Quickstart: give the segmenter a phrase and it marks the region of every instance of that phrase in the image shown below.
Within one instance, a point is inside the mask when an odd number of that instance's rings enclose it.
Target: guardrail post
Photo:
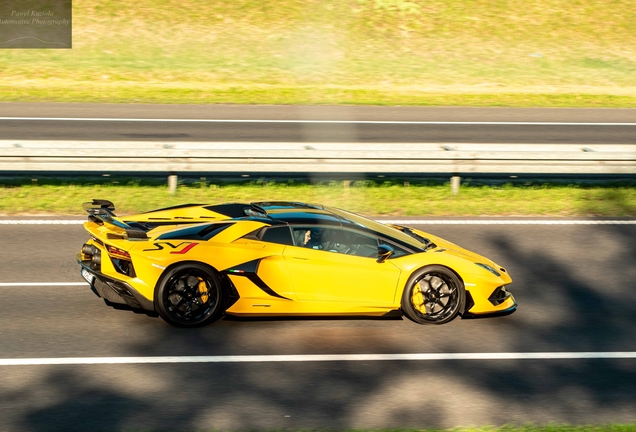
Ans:
[[[174,194],[176,193],[178,177],[176,174],[170,174],[168,178],[168,189],[170,194]]]
[[[451,177],[450,185],[451,187],[451,194],[453,195],[457,195],[459,191],[460,183],[460,176],[455,175]]]

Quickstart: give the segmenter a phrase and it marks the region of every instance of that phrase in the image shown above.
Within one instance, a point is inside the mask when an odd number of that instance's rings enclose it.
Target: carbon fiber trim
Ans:
[[[155,311],[153,301],[147,299],[131,286],[124,282],[105,275],[100,272],[90,268],[86,263],[78,259],[78,263],[87,271],[95,277],[92,285],[91,290],[100,296],[113,303],[122,304],[121,301],[117,301],[110,298],[110,294],[106,294],[108,297],[102,295],[97,289],[104,289],[105,294],[107,291],[102,284],[106,285],[114,294],[119,296],[123,300],[125,304],[131,308],[154,312]],[[98,280],[101,284],[97,284]]]
[[[122,304],[127,304],[122,297],[117,294],[108,284],[99,279],[95,279],[93,286],[100,297],[113,303]]]

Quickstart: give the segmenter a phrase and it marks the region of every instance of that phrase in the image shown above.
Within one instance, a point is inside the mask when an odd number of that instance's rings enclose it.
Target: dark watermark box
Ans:
[[[72,48],[72,5],[71,0],[0,0],[0,49],[22,49],[29,48],[68,49]]]

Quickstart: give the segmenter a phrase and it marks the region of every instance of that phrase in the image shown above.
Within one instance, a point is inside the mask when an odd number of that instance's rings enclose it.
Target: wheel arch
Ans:
[[[435,263],[430,263],[413,270],[402,287],[401,286],[400,297],[401,298],[407,286],[412,282],[413,278],[417,277],[416,275],[420,272],[427,268],[435,266],[443,267],[449,270],[457,276],[463,287],[465,290],[465,283],[463,279],[459,273],[452,268],[447,265],[443,264]]]

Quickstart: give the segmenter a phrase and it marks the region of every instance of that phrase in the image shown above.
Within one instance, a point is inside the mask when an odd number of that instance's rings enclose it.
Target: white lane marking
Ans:
[[[416,219],[412,220],[377,220],[380,222],[387,224],[429,225],[636,225],[636,220],[419,220]]]
[[[0,220],[0,225],[71,225],[82,224],[87,220]]]
[[[0,287],[39,287],[60,286],[85,286],[89,284],[86,282],[8,282],[4,283],[0,283]]]
[[[636,225],[636,220],[516,220],[512,219],[496,220],[481,220],[477,219],[457,220],[429,219],[417,220],[419,219],[383,219],[377,221],[386,224],[411,225]],[[76,225],[83,224],[85,220],[0,220],[0,225]]]
[[[519,122],[511,121],[507,122],[497,121],[411,121],[353,120],[303,120],[249,119],[185,119],[133,118],[94,118],[24,117],[0,117],[0,120],[27,121],[84,121],[107,122],[159,122],[182,123],[293,123],[340,124],[398,124],[402,125],[406,124],[421,125],[531,125],[544,126],[548,125],[559,126],[636,126],[636,123],[590,122]]]
[[[509,353],[501,352],[499,353],[426,353],[404,354],[348,354],[314,355],[244,355],[222,356],[173,356],[151,357],[77,357],[55,358],[12,358],[0,359],[0,366],[51,365],[123,364],[176,363],[251,363],[274,362],[314,362],[337,361],[426,361],[449,360],[548,360],[571,359],[636,359],[636,352],[513,352]]]

